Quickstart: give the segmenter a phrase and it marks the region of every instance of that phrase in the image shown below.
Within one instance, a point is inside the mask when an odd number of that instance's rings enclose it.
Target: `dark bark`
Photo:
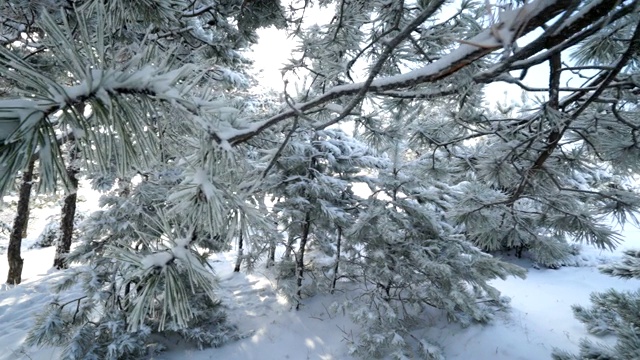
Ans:
[[[25,221],[25,225],[24,223],[23,228],[21,236],[23,239],[27,237],[28,233],[27,229],[28,227],[29,217],[28,215]]]
[[[243,258],[243,235],[242,228],[239,233],[238,248],[238,252],[236,261],[235,266],[233,271],[236,272],[240,272],[240,270]]]
[[[524,176],[517,189],[510,197],[508,204],[512,204],[521,197],[532,175],[536,172],[542,169],[545,163],[557,149],[564,134],[569,128],[572,122],[587,109],[588,106],[593,102],[606,90],[608,86],[631,60],[636,57],[640,51],[640,24],[637,24],[630,41],[630,45],[610,71],[601,73],[599,76],[593,78],[585,88],[597,87],[596,91],[590,91],[584,90],[578,91],[560,101],[559,96],[561,61],[561,53],[555,53],[549,57],[550,71],[550,79],[548,108],[558,110],[565,109],[571,104],[581,99],[579,106],[565,121],[563,125],[557,129],[555,129],[547,136],[547,143],[544,149],[539,155],[531,167],[524,171]],[[587,94],[589,94],[588,98],[581,100]],[[568,116],[569,112],[565,111]]]
[[[339,264],[340,260],[341,252],[341,244],[342,230],[341,226],[338,226],[338,235],[336,245],[336,261],[334,266],[334,270],[331,289],[329,293],[333,294],[335,290],[338,277]]]
[[[304,275],[304,257],[305,249],[310,231],[310,212],[307,212],[305,218],[302,228],[302,235],[300,240],[299,249],[296,260],[297,282],[297,298],[298,302],[296,306],[296,310],[298,310],[300,306],[301,294],[302,283]]]
[[[524,245],[517,245],[515,248],[515,256],[518,258],[522,258],[522,254],[524,249]]]
[[[7,255],[9,266],[7,284],[15,285],[21,283],[21,276],[23,265],[23,260],[21,257],[21,249],[22,235],[28,219],[29,213],[29,204],[31,193],[35,160],[31,158],[22,176],[22,183],[19,192],[19,198],[16,217],[15,217],[10,237]]]
[[[75,163],[78,156],[78,149],[75,144],[71,144],[69,159],[69,163],[67,167],[67,176],[69,180],[70,188],[70,193],[65,197],[62,212],[60,228],[60,232],[61,236],[58,242],[53,266],[57,269],[65,269],[69,266],[65,259],[70,250],[73,234],[76,209],[78,180],[77,177],[78,169]]]

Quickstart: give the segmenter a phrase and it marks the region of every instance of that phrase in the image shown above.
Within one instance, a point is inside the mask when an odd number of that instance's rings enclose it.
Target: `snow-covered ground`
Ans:
[[[517,261],[529,270],[527,280],[513,279],[493,282],[495,286],[512,299],[512,311],[498,314],[492,324],[465,328],[450,323],[435,311],[414,334],[439,342],[448,359],[454,360],[487,359],[530,360],[549,359],[553,346],[576,351],[580,338],[588,336],[583,325],[572,317],[571,304],[589,305],[589,293],[610,288],[634,290],[640,287],[640,281],[618,279],[600,274],[597,270],[597,264],[616,260],[623,249],[640,247],[640,233],[638,229],[628,227],[624,232],[625,242],[613,253],[585,247],[577,261],[582,267],[563,267],[559,270],[537,269],[525,261]],[[241,332],[248,335],[245,339],[214,349],[198,350],[189,348],[179,343],[170,344],[170,350],[160,355],[159,359],[349,359],[349,343],[362,330],[346,316],[329,313],[328,309],[333,302],[342,300],[343,294],[306,299],[301,310],[297,311],[276,292],[273,277],[259,268],[253,274],[233,273],[234,253],[225,253],[211,259],[220,279],[219,295],[227,307],[231,322],[237,324]],[[26,353],[18,350],[32,321],[32,315],[41,310],[52,298],[48,285],[61,274],[51,269],[54,255],[54,248],[28,250],[26,245],[23,250],[24,264],[23,283],[17,286],[0,285],[0,359],[58,359],[56,349],[29,349]],[[36,213],[31,225],[32,230],[25,244],[30,244],[39,233],[36,228],[44,225],[48,210],[41,210],[42,218]],[[7,263],[3,254],[0,263],[0,281],[5,281],[7,274]],[[96,203],[93,197],[86,202],[88,207]]]

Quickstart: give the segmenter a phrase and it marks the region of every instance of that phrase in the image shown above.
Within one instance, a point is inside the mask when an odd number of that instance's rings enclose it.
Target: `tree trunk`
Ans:
[[[299,249],[297,256],[296,262],[297,278],[297,301],[296,310],[299,310],[301,297],[301,292],[302,284],[304,273],[304,256],[306,244],[307,243],[310,230],[310,212],[307,212],[305,218],[302,230],[302,235],[300,240]]]
[[[243,256],[243,232],[241,227],[240,231],[238,243],[238,250],[237,257],[234,269],[234,272],[240,272]]]
[[[275,265],[275,259],[276,245],[275,241],[272,241],[269,246],[268,255],[268,257],[266,265],[267,268],[271,267]]]
[[[65,269],[69,266],[66,261],[66,257],[70,250],[72,239],[76,209],[78,181],[77,176],[78,168],[75,163],[78,157],[78,149],[75,143],[72,143],[69,155],[69,163],[67,167],[67,176],[71,185],[70,192],[65,198],[61,217],[60,232],[61,236],[58,241],[53,266],[57,269]]]
[[[338,226],[338,234],[336,246],[336,261],[334,267],[334,271],[330,293],[333,294],[335,290],[338,277],[339,264],[340,260],[341,252],[341,244],[342,230],[341,226]]]
[[[19,198],[16,217],[15,217],[10,237],[7,255],[9,266],[7,284],[15,285],[21,283],[21,276],[23,265],[23,260],[21,257],[21,248],[22,236],[29,214],[29,204],[31,192],[35,160],[31,159],[28,164],[27,168],[22,176],[22,183],[19,192]]]
[[[25,220],[25,222],[23,226],[22,234],[21,235],[22,239],[26,238],[28,234],[28,230],[27,232],[29,220],[29,216],[27,216]]]

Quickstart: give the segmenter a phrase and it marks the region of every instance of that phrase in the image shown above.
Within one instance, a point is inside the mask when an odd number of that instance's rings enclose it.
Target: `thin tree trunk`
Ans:
[[[336,246],[336,261],[334,267],[334,271],[330,293],[333,294],[335,290],[338,277],[338,273],[341,254],[341,244],[342,230],[341,226],[338,226],[338,234]]]
[[[10,237],[7,255],[9,267],[7,283],[12,285],[21,283],[21,276],[23,265],[23,260],[21,257],[21,250],[22,234],[26,225],[29,214],[29,204],[32,186],[35,159],[31,159],[28,164],[27,168],[23,174],[22,181],[19,192],[19,198],[16,217],[15,217]]]
[[[78,157],[78,149],[75,143],[72,143],[69,155],[69,163],[67,167],[67,175],[71,186],[70,193],[65,197],[62,212],[60,231],[61,236],[58,241],[53,266],[57,269],[65,269],[69,266],[66,261],[66,257],[70,250],[72,239],[76,209],[78,180],[77,177],[78,169],[75,163]]]
[[[238,243],[238,250],[237,257],[234,269],[233,271],[236,272],[240,272],[240,270],[243,258],[243,232],[241,227],[240,231]]]
[[[304,256],[306,244],[307,243],[310,230],[310,212],[307,212],[305,218],[302,231],[302,235],[300,240],[299,249],[297,256],[296,262],[297,278],[297,301],[296,310],[298,310],[300,306],[302,284],[304,273]]]
[[[276,246],[276,242],[274,241],[272,241],[269,246],[268,257],[266,266],[267,268],[271,267],[275,265],[275,258]]]
[[[291,254],[295,240],[295,236],[290,232],[289,231],[287,242],[285,247],[285,251],[283,255],[283,260],[287,261],[291,259]]]

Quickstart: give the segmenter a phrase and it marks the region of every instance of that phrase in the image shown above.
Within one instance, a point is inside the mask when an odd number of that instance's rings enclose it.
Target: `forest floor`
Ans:
[[[584,326],[573,317],[571,307],[574,303],[589,306],[589,293],[614,288],[621,290],[636,290],[640,288],[640,281],[613,278],[599,273],[596,266],[619,259],[624,249],[640,248],[640,230],[629,226],[622,232],[625,241],[614,252],[602,251],[586,246],[572,262],[572,266],[564,266],[557,270],[534,267],[532,263],[523,259],[505,258],[528,269],[527,279],[513,278],[491,282],[505,295],[511,298],[511,310],[496,315],[492,323],[485,325],[473,325],[465,328],[448,322],[445,316],[437,312],[431,312],[413,333],[418,338],[423,337],[437,342],[443,349],[448,360],[481,360],[485,359],[528,360],[549,359],[553,347],[576,351],[581,338],[588,337],[595,341],[613,341],[588,335]],[[350,346],[362,329],[350,320],[348,314],[335,314],[329,311],[333,303],[343,301],[349,296],[348,292],[305,298],[299,311],[277,292],[275,278],[271,272],[259,266],[250,274],[233,272],[234,251],[218,255],[210,260],[220,281],[218,293],[229,314],[229,319],[246,338],[215,349],[196,350],[181,343],[170,343],[168,351],[159,355],[156,359],[293,359],[314,359],[329,360],[352,359],[349,353]],[[51,348],[20,350],[20,346],[33,322],[33,315],[44,308],[53,297],[49,287],[61,273],[51,269],[55,248],[28,249],[44,226],[47,217],[58,209],[43,208],[35,210],[30,225],[30,232],[23,244],[24,267],[22,284],[15,286],[0,285],[0,359],[14,360],[21,359],[41,360],[58,358],[59,351]],[[5,281],[7,274],[7,264],[4,253],[0,261],[0,281]],[[96,206],[95,198],[81,204],[81,209]]]

